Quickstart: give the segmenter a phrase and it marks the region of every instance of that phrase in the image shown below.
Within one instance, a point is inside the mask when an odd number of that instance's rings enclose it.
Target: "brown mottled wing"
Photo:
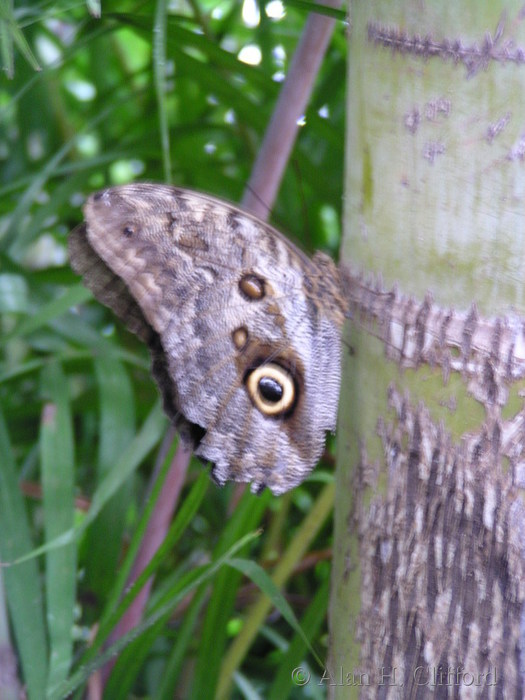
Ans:
[[[214,464],[213,475],[220,484],[230,480],[251,483],[253,491],[267,486],[279,494],[300,483],[317,462],[323,448],[325,432],[335,428],[340,379],[340,327],[343,315],[338,274],[331,260],[318,253],[311,261],[268,225],[215,198],[167,186],[138,184],[108,189],[90,197],[85,206],[86,227],[73,233],[70,248],[72,264],[101,301],[111,307],[153,350],[156,378],[164,394],[165,404],[179,410],[187,423],[197,427],[193,439],[196,454]],[[247,378],[254,367],[281,366],[293,376],[294,400],[287,411],[277,416],[260,411],[247,390]]]
[[[148,343],[154,331],[146,320],[140,308],[129,291],[124,281],[113,273],[91,246],[86,235],[86,224],[81,224],[69,234],[68,245],[70,260],[74,271],[83,277],[85,283],[100,301],[113,310],[116,315],[127,325],[128,329],[137,335],[144,342]]]
[[[96,253],[89,243],[86,232],[86,224],[81,224],[69,234],[68,245],[71,264],[75,272],[83,277],[85,284],[94,294],[99,301],[110,308],[128,328],[149,346],[152,358],[152,372],[162,392],[164,409],[183,437],[188,441],[194,440],[194,427],[187,423],[178,409],[178,399],[175,386],[169,374],[167,359],[158,335],[146,320],[139,306],[130,293],[124,281],[113,272]]]

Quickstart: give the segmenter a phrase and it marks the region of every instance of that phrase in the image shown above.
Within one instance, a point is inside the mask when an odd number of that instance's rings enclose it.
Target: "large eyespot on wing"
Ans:
[[[262,364],[249,372],[245,380],[246,389],[255,407],[264,415],[270,417],[284,417],[292,411],[297,398],[297,388],[290,372],[276,363],[272,362],[267,364]]]

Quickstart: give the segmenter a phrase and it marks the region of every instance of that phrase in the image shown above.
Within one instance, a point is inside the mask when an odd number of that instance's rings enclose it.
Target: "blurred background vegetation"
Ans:
[[[148,351],[91,297],[67,264],[67,233],[82,220],[81,205],[88,193],[101,187],[135,180],[166,181],[215,194],[235,202],[240,199],[289,64],[312,3],[301,1],[180,0],[144,2],[29,2],[0,1],[1,78],[0,99],[0,560],[9,563],[50,542],[44,552],[19,564],[0,568],[0,648],[12,647],[17,657],[17,674],[30,699],[60,697],[72,689],[81,697],[92,671],[102,665],[102,649],[127,601],[117,606],[136,549],[155,504],[154,468],[166,469],[159,451],[167,426],[150,373]],[[321,489],[332,480],[329,456],[306,483],[283,497],[245,495],[233,506],[234,487],[216,488],[200,463],[193,462],[166,548],[151,564],[156,577],[144,627],[118,659],[105,698],[211,698],[232,678],[231,698],[325,697],[326,685],[317,683],[324,670],[310,650],[326,658],[331,542],[330,497],[319,504]],[[343,180],[343,130],[346,38],[340,18],[321,70],[271,220],[304,248],[337,251]],[[233,661],[227,649],[249,623],[260,587],[271,592],[259,571],[273,572],[275,564],[295,557],[299,560],[285,577],[283,590],[309,642],[291,624],[281,600]],[[293,683],[292,670],[300,665],[313,676],[305,687]],[[250,562],[258,562],[262,569],[248,570]],[[17,689],[15,680],[0,695]]]

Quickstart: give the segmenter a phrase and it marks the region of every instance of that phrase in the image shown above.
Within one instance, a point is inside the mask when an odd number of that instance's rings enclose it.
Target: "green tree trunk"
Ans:
[[[523,398],[525,369],[525,229],[525,19],[521,2],[462,0],[452,3],[411,0],[353,1],[350,8],[346,202],[343,265],[354,317],[348,330],[340,419],[332,604],[330,613],[331,655],[325,680],[332,697],[523,697],[525,693],[525,507],[525,412]]]

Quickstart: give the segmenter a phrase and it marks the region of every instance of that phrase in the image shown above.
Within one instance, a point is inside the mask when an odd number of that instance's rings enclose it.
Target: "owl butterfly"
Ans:
[[[212,477],[221,485],[230,480],[249,483],[255,493],[267,486],[278,495],[301,483],[318,461],[324,446],[325,432],[335,430],[341,371],[341,328],[345,313],[339,273],[331,259],[319,252],[310,259],[270,226],[231,205],[213,197],[165,185],[133,184],[100,191],[89,198],[84,206],[85,223],[69,234],[69,252],[72,266],[100,301],[111,308],[127,327],[149,345],[152,357],[152,371],[162,393],[165,411],[197,456],[212,463]]]

